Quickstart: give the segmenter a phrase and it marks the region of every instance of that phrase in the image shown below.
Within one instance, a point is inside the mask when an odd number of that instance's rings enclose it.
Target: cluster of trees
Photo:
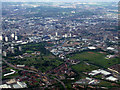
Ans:
[[[11,57],[21,55],[24,53],[26,53],[28,51],[33,52],[38,51],[42,52],[40,53],[44,55],[48,55],[51,53],[49,51],[45,49],[46,42],[42,42],[44,43],[29,43],[25,45],[24,45],[15,46],[14,49],[15,53],[13,53],[9,52],[7,57]],[[18,48],[20,46],[22,47],[22,51],[19,51]]]

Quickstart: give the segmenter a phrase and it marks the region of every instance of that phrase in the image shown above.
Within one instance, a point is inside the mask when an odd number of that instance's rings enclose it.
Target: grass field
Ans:
[[[86,72],[91,71],[99,68],[96,66],[90,65],[86,65],[86,64],[82,62],[83,63],[76,64],[78,65],[73,65],[72,67],[75,71],[80,72]]]
[[[18,53],[16,54],[11,57],[8,58],[12,59],[8,61],[11,63],[13,63],[17,65],[18,64],[23,65],[23,64],[30,67],[33,66],[37,69],[43,72],[50,70],[58,66],[63,63],[63,61],[57,57],[56,57],[49,52],[49,51],[45,49],[45,45],[48,45],[45,43],[30,43],[28,44],[20,46],[22,47],[22,51],[20,52],[21,51],[16,52]],[[15,58],[13,57],[17,55],[18,56],[19,54],[23,55],[24,53],[28,53],[29,55],[27,57],[21,58]],[[38,56],[31,54],[36,51],[39,51],[40,53],[40,55],[36,55]]]
[[[10,62],[11,63],[23,65],[23,64],[30,67],[33,66],[37,69],[42,71],[43,72],[50,70],[56,67],[57,66],[58,66],[64,62],[62,61],[58,58],[54,56],[51,54],[47,55],[48,56],[44,55],[38,55],[37,57],[35,56],[30,57],[26,57],[22,59],[16,59],[12,58]]]
[[[69,56],[70,59],[77,59],[81,61],[82,61],[86,60],[87,62],[92,63],[96,65],[100,66],[104,68],[107,68],[115,64],[116,64],[120,63],[120,62],[119,58],[113,58],[108,60],[106,59],[105,58],[107,54],[102,53],[98,52],[92,52],[86,51],[88,52],[84,52],[75,54]]]

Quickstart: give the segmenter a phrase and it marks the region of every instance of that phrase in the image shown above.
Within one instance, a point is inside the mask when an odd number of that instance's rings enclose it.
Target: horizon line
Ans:
[[[74,0],[73,2],[63,1],[29,1],[31,2],[63,2],[74,3]],[[90,2],[89,1],[87,2],[75,1],[75,2],[88,3],[96,3],[101,2],[103,1]],[[105,3],[109,3],[113,2],[120,3],[120,1],[116,2],[118,1],[109,1],[111,2],[107,1],[102,2]],[[0,1],[3,2],[19,2],[17,1]],[[25,3],[26,2],[27,4],[28,1],[18,1],[21,2]]]

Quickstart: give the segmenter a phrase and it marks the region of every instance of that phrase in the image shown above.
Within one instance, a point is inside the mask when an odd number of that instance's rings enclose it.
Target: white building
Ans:
[[[3,38],[4,37],[0,36],[0,40],[3,40]]]
[[[57,38],[58,35],[58,32],[55,33]]]
[[[106,58],[114,58],[116,56],[114,55],[107,55]]]
[[[67,36],[69,35],[65,34],[65,38],[69,37]]]
[[[3,56],[5,56],[6,58],[7,54],[6,51],[3,51]]]
[[[8,41],[8,37],[6,35],[5,40],[7,43]]]
[[[17,81],[17,84],[22,88],[26,88],[27,86],[27,85],[25,82],[21,82]]]
[[[26,66],[24,65],[17,65],[17,67],[21,67],[22,68]]]
[[[88,47],[88,49],[92,49],[90,50],[96,49],[96,47]]]
[[[114,50],[114,48],[110,47],[106,48],[109,50]]]
[[[15,34],[11,34],[11,37],[14,38],[15,36]]]
[[[11,47],[11,52],[14,53],[15,53],[14,48],[15,47]]]
[[[88,74],[94,76],[95,75],[102,74],[106,76],[112,74],[109,72],[104,70],[98,69],[99,70],[94,70],[90,73]]]
[[[0,89],[5,88],[11,88],[11,86],[6,84],[2,84],[1,86],[0,84]]]
[[[21,82],[17,81],[17,84],[13,84],[13,88],[27,88],[27,84],[25,82]]]
[[[117,81],[118,79],[112,76],[110,76],[106,78],[106,80],[113,81]]]
[[[15,40],[18,40],[18,38],[19,37],[15,36]]]
[[[19,51],[23,51],[22,50],[21,46],[17,47],[19,48]]]
[[[72,34],[70,33],[69,37],[72,37]]]

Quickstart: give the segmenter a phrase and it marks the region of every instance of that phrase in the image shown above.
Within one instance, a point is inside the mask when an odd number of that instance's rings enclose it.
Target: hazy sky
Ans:
[[[78,1],[83,2],[119,2],[120,0],[0,0],[3,2],[7,2],[5,1],[10,2],[80,2]]]

